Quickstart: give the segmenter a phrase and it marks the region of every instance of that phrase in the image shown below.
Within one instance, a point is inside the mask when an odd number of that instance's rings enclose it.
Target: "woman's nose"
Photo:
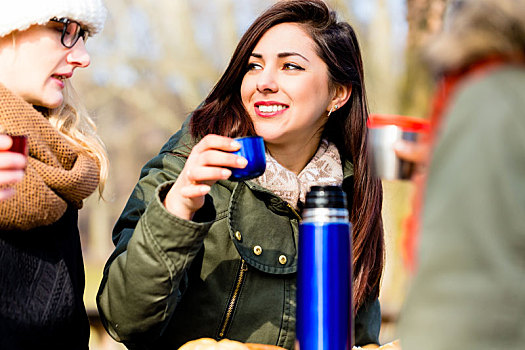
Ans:
[[[258,77],[257,84],[257,90],[260,92],[276,92],[278,89],[278,84],[276,80],[275,73],[268,69],[263,69],[260,73]]]
[[[90,57],[85,47],[84,39],[80,38],[74,46],[70,50],[67,56],[67,62],[78,67],[84,68],[90,65]]]

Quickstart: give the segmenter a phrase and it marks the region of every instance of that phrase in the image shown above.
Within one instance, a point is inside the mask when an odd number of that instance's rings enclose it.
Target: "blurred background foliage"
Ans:
[[[91,349],[123,348],[106,336],[97,319],[95,296],[101,277],[103,265],[112,251],[111,230],[138,178],[141,167],[157,153],[170,136],[178,130],[183,120],[206,96],[224,70],[240,37],[259,13],[278,0],[108,0],[109,17],[103,32],[86,43],[92,59],[91,67],[76,72],[74,83],[85,104],[95,119],[101,136],[107,146],[111,164],[105,202],[92,195],[80,213],[80,224],[86,267],[86,303],[93,326]],[[329,5],[338,11],[341,18],[350,22],[358,33],[364,60],[367,91],[372,113],[402,114],[423,117],[427,117],[432,86],[431,80],[420,60],[420,51],[435,30],[440,27],[445,0],[328,0]],[[395,338],[395,325],[409,278],[402,260],[403,220],[410,213],[412,188],[410,183],[384,182],[384,218],[387,247],[385,275],[382,282],[381,301],[384,317],[381,338],[383,343]]]

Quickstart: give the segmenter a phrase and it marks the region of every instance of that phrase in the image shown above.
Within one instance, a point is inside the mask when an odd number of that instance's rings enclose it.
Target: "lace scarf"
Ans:
[[[312,186],[319,185],[341,185],[343,180],[343,171],[340,156],[336,146],[324,139],[321,142],[317,151],[313,157],[305,167],[298,175],[282,166],[266,150],[266,156],[267,164],[265,173],[261,176],[252,180],[261,186],[272,191],[281,198],[286,201],[296,209],[301,208],[305,201],[306,194]]]

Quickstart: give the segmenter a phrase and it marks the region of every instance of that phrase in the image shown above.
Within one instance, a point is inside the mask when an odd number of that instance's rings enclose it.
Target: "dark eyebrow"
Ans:
[[[295,52],[283,52],[278,54],[278,57],[281,58],[293,56],[298,56],[309,62],[309,61],[307,58],[300,54]],[[252,53],[251,56],[257,58],[262,58],[262,55],[257,53]]]
[[[279,53],[278,56],[280,58],[292,56],[298,56],[302,58],[308,62],[310,61],[307,58],[300,54],[295,52],[282,52],[284,53]]]

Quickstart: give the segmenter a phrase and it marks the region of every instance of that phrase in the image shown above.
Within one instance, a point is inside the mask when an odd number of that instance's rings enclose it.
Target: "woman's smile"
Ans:
[[[254,109],[256,114],[261,117],[273,117],[281,114],[290,107],[288,105],[273,101],[259,101],[254,104]]]

